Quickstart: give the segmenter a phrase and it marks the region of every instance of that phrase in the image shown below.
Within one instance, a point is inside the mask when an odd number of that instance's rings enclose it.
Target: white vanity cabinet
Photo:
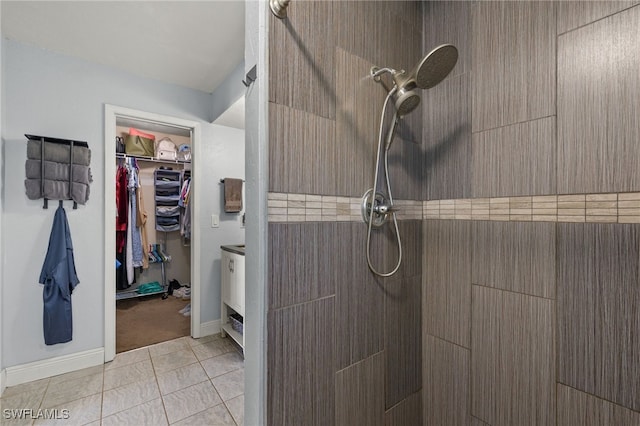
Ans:
[[[244,246],[231,246],[221,246],[221,333],[224,338],[227,334],[239,345],[244,349],[244,343],[243,322],[245,310],[245,265]],[[235,313],[235,321],[228,317]]]

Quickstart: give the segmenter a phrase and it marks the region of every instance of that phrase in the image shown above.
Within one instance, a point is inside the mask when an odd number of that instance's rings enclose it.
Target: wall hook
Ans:
[[[245,76],[246,81],[242,79],[242,83],[246,86],[244,87],[249,87],[257,78],[257,70],[256,65],[254,65]]]

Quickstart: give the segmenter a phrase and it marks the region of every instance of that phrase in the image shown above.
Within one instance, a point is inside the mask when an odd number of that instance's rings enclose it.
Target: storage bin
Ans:
[[[232,329],[241,334],[243,334],[243,320],[242,316],[236,313],[229,315],[229,318]]]

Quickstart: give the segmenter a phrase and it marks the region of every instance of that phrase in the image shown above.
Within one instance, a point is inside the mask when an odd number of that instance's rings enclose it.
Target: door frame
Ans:
[[[198,179],[198,171],[201,166],[200,149],[202,136],[200,122],[189,120],[112,105],[105,103],[105,110],[104,131],[105,135],[104,146],[104,187],[105,197],[104,220],[105,256],[104,271],[105,281],[104,285],[105,313],[104,357],[106,362],[114,360],[116,348],[116,311],[115,254],[116,244],[115,231],[116,221],[115,188],[116,168],[115,155],[116,120],[120,117],[181,128],[190,129],[192,133],[192,182],[191,186],[192,196],[190,200],[191,204],[192,223],[197,227],[200,222],[199,201],[202,193]],[[201,303],[201,274],[200,261],[201,247],[199,234],[196,229],[191,238],[191,296],[193,301],[191,309],[191,336],[195,338],[201,337],[201,323],[200,319]]]

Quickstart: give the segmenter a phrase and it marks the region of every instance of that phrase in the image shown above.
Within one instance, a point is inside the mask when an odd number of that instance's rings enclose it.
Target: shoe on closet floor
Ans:
[[[191,307],[191,304],[190,303],[186,305],[183,309],[179,310],[179,313],[183,314],[188,311],[190,311]]]
[[[184,287],[183,290],[182,300],[190,300],[191,296],[191,291],[190,287]]]

